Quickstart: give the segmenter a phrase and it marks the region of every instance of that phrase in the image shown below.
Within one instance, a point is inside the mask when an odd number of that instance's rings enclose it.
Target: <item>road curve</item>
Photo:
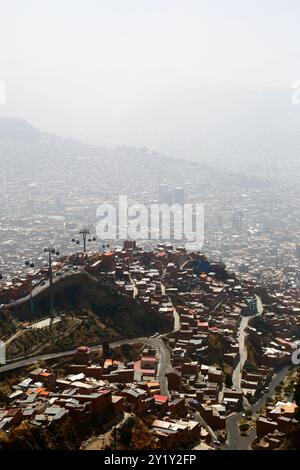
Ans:
[[[249,436],[241,436],[239,430],[238,423],[241,418],[243,413],[236,413],[227,419],[227,443],[226,450],[246,450],[250,449],[252,443],[256,437],[256,429],[253,429]],[[250,407],[253,413],[258,414],[265,405],[268,398],[274,394],[275,389],[285,377],[289,371],[289,367],[285,367],[277,373],[274,374],[271,382],[268,387],[268,391],[256,402]]]
[[[232,379],[234,387],[237,391],[241,391],[241,385],[242,373],[244,365],[247,359],[247,349],[245,344],[246,334],[246,330],[250,319],[257,315],[261,315],[263,312],[263,306],[260,297],[256,295],[257,303],[257,314],[250,316],[242,316],[239,329],[239,334],[238,338],[239,344],[239,355],[240,357],[239,362],[234,370],[232,375]]]
[[[166,374],[167,369],[171,367],[170,356],[170,351],[161,338],[153,338],[141,337],[134,339],[126,339],[110,343],[110,347],[117,347],[123,344],[133,344],[140,343],[148,345],[156,349],[159,357],[158,374],[158,379],[160,383],[161,393],[165,395],[169,395],[168,390]],[[76,349],[74,350],[35,356],[28,358],[22,359],[13,363],[4,365],[0,367],[0,373],[27,366],[39,361],[48,360],[72,355],[76,353]],[[102,351],[102,345],[92,347],[89,349],[96,351]]]
[[[227,438],[227,445],[222,449],[227,450],[247,450],[251,449],[251,445],[256,437],[256,429],[254,428],[248,436],[241,436],[239,430],[238,421],[242,418],[243,412],[239,413],[235,413],[226,419]],[[247,410],[249,409],[254,413],[258,414],[266,403],[267,399],[273,395],[276,387],[282,381],[289,371],[289,367],[285,367],[273,375],[273,377],[268,387],[268,392],[264,393],[254,404],[250,405],[246,399]],[[261,315],[263,312],[263,305],[259,296],[256,296],[257,300],[257,315]]]
[[[55,284],[60,281],[68,277],[75,276],[84,272],[82,269],[78,269],[78,271],[68,271],[64,273],[59,276],[53,276],[53,284]],[[49,289],[50,283],[49,279],[45,280],[45,284],[43,285],[39,285],[33,288],[32,291],[32,298],[35,298],[37,296],[41,293]],[[5,308],[9,309],[15,306],[28,302],[30,300],[30,296],[28,293],[28,295],[9,303],[4,305]]]

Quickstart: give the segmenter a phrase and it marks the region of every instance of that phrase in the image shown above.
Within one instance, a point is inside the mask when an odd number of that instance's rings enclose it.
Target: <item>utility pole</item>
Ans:
[[[30,280],[30,293],[29,291],[30,297],[30,307],[31,319],[32,317],[34,312],[33,299],[32,293],[33,287],[32,280]],[[29,268],[33,269],[35,266],[34,262],[26,261],[25,264],[26,267]]]
[[[83,250],[85,254],[86,252],[86,244],[87,236],[90,235],[90,230],[86,227],[85,227],[80,230],[79,235],[82,235],[83,241],[83,248],[84,248]]]
[[[78,235],[82,236],[83,244],[83,252],[86,253],[86,249],[87,243],[88,242],[96,241],[96,237],[90,237],[91,232],[90,231],[87,227],[83,227],[79,232]],[[72,241],[78,245],[80,244],[80,241],[73,238]]]
[[[59,256],[60,252],[58,251],[53,247],[47,247],[49,248],[44,248],[44,253],[48,253],[49,272],[49,276],[50,296],[50,316],[52,320],[55,315],[54,294],[53,289],[53,281],[52,260],[52,255],[54,255]]]

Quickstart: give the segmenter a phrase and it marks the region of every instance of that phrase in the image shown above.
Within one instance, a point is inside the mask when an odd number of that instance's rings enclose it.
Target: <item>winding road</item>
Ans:
[[[163,339],[157,338],[140,337],[135,339],[126,339],[111,343],[110,344],[111,347],[117,347],[123,344],[132,344],[141,343],[149,346],[155,348],[159,356],[158,375],[158,379],[160,383],[160,387],[162,395],[169,395],[166,374],[167,369],[171,367],[170,352]],[[76,350],[71,350],[62,352],[40,355],[20,360],[0,367],[0,373],[28,366],[37,362],[63,357],[70,356],[76,353]],[[95,346],[90,348],[91,350],[98,351],[102,351],[102,346]]]
[[[126,339],[110,343],[110,347],[117,347],[123,344],[132,344],[141,343],[154,348],[157,352],[159,359],[157,378],[160,384],[160,392],[164,395],[169,396],[168,384],[166,376],[166,372],[171,366],[171,353],[163,339],[163,334],[161,337],[151,338],[143,337],[132,339]],[[62,352],[40,355],[29,357],[25,357],[9,364],[6,364],[0,367],[0,373],[31,365],[39,361],[43,361],[63,357],[70,356],[76,353],[76,350],[71,350]],[[42,286],[38,286],[32,290],[32,296],[34,297],[43,291],[49,288],[49,280]],[[179,315],[174,308],[174,331],[178,330],[180,326],[180,322]],[[8,305],[11,307],[23,303],[29,300],[29,295]],[[57,282],[63,278],[68,276],[71,274],[77,274],[77,272],[68,272],[54,280]],[[137,290],[134,280],[130,277],[131,282],[133,285],[133,297],[135,298],[137,294]],[[102,351],[102,346],[95,346],[90,348],[91,350]],[[161,283],[161,289],[164,296],[165,293],[165,285]]]
[[[168,385],[166,376],[166,372],[171,366],[171,351],[165,343],[162,335],[159,337],[141,337],[133,339],[125,339],[110,343],[110,347],[118,347],[125,343],[130,345],[140,343],[150,346],[156,350],[159,360],[157,377],[160,384],[160,390],[163,395],[169,396]],[[235,413],[228,417],[226,422],[227,436],[227,444],[221,447],[224,450],[246,450],[251,448],[251,444],[256,437],[256,431],[255,429],[246,437],[240,435],[238,423],[244,413],[240,413]],[[253,317],[242,317],[239,329],[239,346],[240,360],[233,373],[233,382],[234,386],[237,390],[241,390],[241,380],[243,367],[247,358],[247,349],[245,345],[246,331],[249,321]],[[25,358],[9,364],[4,365],[0,367],[0,373],[23,367],[42,361],[74,355],[77,351],[75,350],[39,355]],[[275,387],[281,382],[287,373],[288,369],[287,367],[274,376],[269,386],[269,391],[262,396],[254,405],[250,406],[247,400],[244,401],[244,407],[252,409],[253,413],[258,413],[265,404],[268,397],[273,395]],[[202,424],[210,433],[215,440],[217,436],[200,415],[196,413],[194,418]],[[174,309],[174,332],[179,328],[179,314]],[[261,299],[257,296],[258,315],[262,314],[263,310]],[[102,351],[102,345],[90,347],[92,351]],[[165,287],[162,283],[162,292],[165,293]],[[22,303],[27,299],[20,299]],[[41,291],[36,291],[36,295]],[[43,290],[48,287],[45,285]]]
[[[241,436],[239,429],[239,422],[244,412],[239,413],[235,413],[228,417],[226,421],[227,439],[227,445],[223,447],[223,450],[250,450],[252,442],[256,439],[256,428],[253,429],[248,436]],[[272,379],[268,387],[268,392],[264,393],[254,404],[250,405],[247,399],[244,397],[244,409],[248,409],[252,411],[253,414],[258,414],[263,407],[265,406],[267,399],[273,395],[276,387],[282,381],[289,371],[289,367],[286,367],[273,375]],[[233,382],[235,387],[240,390],[241,379],[243,366],[247,358],[247,350],[245,346],[246,328],[251,317],[243,317],[241,321],[239,337],[240,355],[240,361],[235,370],[234,371]],[[257,315],[261,315],[263,312],[263,306],[260,297],[256,295],[257,301]]]
[[[158,371],[157,377],[160,383],[160,388],[161,394],[169,396],[168,385],[166,376],[166,372],[171,366],[171,354],[169,349],[163,341],[163,334],[161,337],[153,338],[142,337],[133,339],[126,339],[110,343],[110,347],[117,347],[123,344],[132,344],[141,343],[154,348],[157,352],[159,358]],[[53,353],[22,358],[17,361],[0,366],[0,373],[27,366],[39,361],[43,361],[63,357],[70,356],[76,353],[76,350],[72,350],[55,353]],[[49,279],[44,285],[35,287],[32,291],[32,298],[38,295],[43,291],[49,288]],[[81,270],[73,272],[67,272],[56,278],[54,278],[54,282],[57,282],[66,277],[84,272],[88,274],[84,271]],[[29,295],[7,305],[8,308],[26,302],[30,299]],[[178,330],[180,326],[179,315],[174,308],[174,331]],[[129,276],[134,289],[133,296],[135,298],[137,294],[137,290],[134,280]],[[102,350],[102,346],[95,346],[90,348],[91,350],[100,351]],[[162,293],[165,294],[165,287],[163,283],[161,286]],[[11,341],[13,337],[8,340]]]
[[[252,442],[256,439],[256,429],[254,428],[248,436],[241,436],[239,430],[238,422],[242,418],[243,412],[237,413],[227,418],[227,445],[223,450],[250,450]],[[276,388],[283,380],[289,371],[289,367],[285,367],[273,376],[272,380],[268,387],[268,392],[264,393],[262,397],[255,403],[250,407],[253,413],[258,415],[260,411],[265,405],[268,398],[273,396]]]
[[[74,276],[80,274],[84,272],[79,266],[78,271],[67,271],[59,276],[53,276],[53,284],[54,284],[66,278],[67,277]],[[44,281],[45,283],[42,285],[38,285],[35,287],[33,287],[31,294],[33,298],[37,296],[42,292],[50,288],[50,283],[49,279]],[[13,307],[30,301],[30,296],[28,293],[28,295],[7,304],[5,304],[5,308],[9,309]]]
[[[247,359],[247,349],[245,343],[246,335],[246,331],[248,324],[250,320],[254,315],[250,316],[242,316],[239,329],[239,334],[238,338],[239,344],[239,355],[240,357],[239,362],[233,372],[232,379],[234,387],[237,391],[241,391],[241,383],[243,368],[245,363]],[[260,297],[256,295],[257,303],[257,315],[261,315],[263,312],[263,306]]]

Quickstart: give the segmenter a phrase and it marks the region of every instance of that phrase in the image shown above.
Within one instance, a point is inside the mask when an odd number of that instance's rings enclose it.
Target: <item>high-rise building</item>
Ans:
[[[183,205],[185,202],[185,192],[183,187],[176,187],[173,191],[172,195],[173,197],[173,203],[175,203]]]
[[[160,204],[171,204],[172,202],[172,195],[167,185],[168,184],[160,184],[158,190],[158,199]]]

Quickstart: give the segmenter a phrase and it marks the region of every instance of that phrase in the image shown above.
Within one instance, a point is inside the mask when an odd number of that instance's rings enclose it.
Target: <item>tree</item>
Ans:
[[[130,352],[130,347],[128,343],[125,343],[121,344],[121,352],[122,356],[126,357],[124,358],[129,358]]]
[[[232,379],[231,375],[227,373],[225,377],[225,384],[226,388],[231,388],[233,385]]]
[[[294,397],[293,395],[294,400],[299,408],[300,406],[300,382],[298,382],[295,388],[294,393]]]
[[[102,344],[103,350],[103,357],[104,359],[109,358],[110,354],[110,347],[108,342],[106,341],[105,340]]]
[[[245,432],[248,431],[249,428],[249,424],[247,423],[243,423],[239,425],[239,428],[241,432]]]

